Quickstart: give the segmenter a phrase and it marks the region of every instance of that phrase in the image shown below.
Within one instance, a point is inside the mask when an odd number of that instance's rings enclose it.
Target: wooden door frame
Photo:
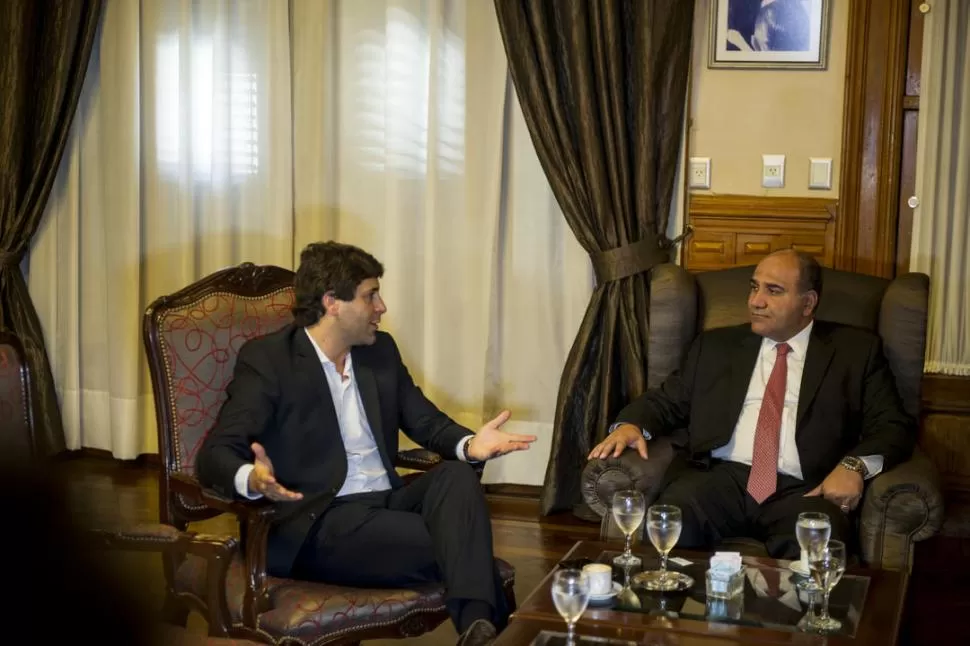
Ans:
[[[913,5],[912,0],[851,0],[849,15],[843,121],[842,166],[839,196],[839,216],[836,223],[835,266],[840,269],[890,278],[895,275],[902,124],[907,65],[907,43]]]

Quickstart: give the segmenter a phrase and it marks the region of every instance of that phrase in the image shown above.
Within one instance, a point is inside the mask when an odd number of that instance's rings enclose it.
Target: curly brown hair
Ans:
[[[340,300],[349,301],[354,299],[358,285],[368,278],[381,278],[385,268],[374,256],[355,246],[331,241],[310,243],[302,250],[295,280],[295,301],[292,311],[296,324],[306,327],[317,323],[326,313],[321,300],[326,293],[331,292]]]

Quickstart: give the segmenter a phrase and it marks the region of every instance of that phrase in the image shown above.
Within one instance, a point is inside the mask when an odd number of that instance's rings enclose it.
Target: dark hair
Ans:
[[[799,291],[803,293],[810,291],[815,291],[820,302],[821,298],[823,282],[822,277],[822,270],[817,260],[813,255],[800,251],[792,249],[791,252],[796,256],[799,266]]]
[[[381,263],[369,253],[357,247],[332,241],[308,244],[302,251],[295,281],[295,301],[292,310],[295,322],[303,327],[315,324],[326,314],[322,302],[323,295],[331,291],[337,299],[347,301],[353,300],[359,284],[369,278],[379,278],[383,276],[384,269]]]
[[[755,30],[760,22],[764,24],[768,35],[768,47],[774,51],[807,51],[810,47],[810,32],[808,16],[798,0],[776,0],[769,5],[762,7],[756,21]]]

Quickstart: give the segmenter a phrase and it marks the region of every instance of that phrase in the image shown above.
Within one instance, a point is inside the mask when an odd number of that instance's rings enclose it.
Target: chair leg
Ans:
[[[517,609],[517,605],[514,587],[514,585],[508,585],[502,587],[505,595],[509,614],[514,613]]]
[[[185,605],[176,598],[167,594],[162,610],[162,618],[163,622],[183,627],[187,625],[189,612]]]

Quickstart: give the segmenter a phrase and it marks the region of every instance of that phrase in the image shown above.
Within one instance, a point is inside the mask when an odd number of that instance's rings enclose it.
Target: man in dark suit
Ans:
[[[242,345],[223,409],[197,457],[197,473],[202,483],[230,496],[266,497],[276,502],[282,517],[269,535],[267,561],[271,574],[355,586],[406,586],[441,580],[446,584],[448,608],[460,635],[459,644],[485,644],[493,640],[508,614],[494,562],[489,515],[478,478],[470,464],[529,447],[536,437],[506,433],[499,428],[510,416],[506,410],[475,433],[454,422],[427,399],[413,381],[391,336],[377,329],[386,308],[378,289],[384,268],[373,256],[353,246],[329,242],[312,244],[303,250],[295,281],[294,324]],[[447,461],[405,485],[392,464],[398,449],[399,428],[420,445],[443,456]]]
[[[864,481],[910,457],[915,441],[915,421],[904,412],[878,336],[862,329],[815,320],[814,316],[822,291],[821,269],[812,256],[788,250],[771,254],[758,265],[752,276],[748,300],[750,324],[707,331],[696,337],[681,369],[622,409],[607,438],[591,451],[590,458],[618,456],[627,448],[635,448],[647,460],[647,438],[687,428],[688,445],[677,453],[666,473],[658,502],[680,506],[684,517],[680,546],[708,548],[730,537],[749,536],[763,539],[770,554],[777,558],[798,558],[800,551],[794,532],[799,512],[824,511],[832,520],[832,539],[848,539],[848,515],[862,500]]]

